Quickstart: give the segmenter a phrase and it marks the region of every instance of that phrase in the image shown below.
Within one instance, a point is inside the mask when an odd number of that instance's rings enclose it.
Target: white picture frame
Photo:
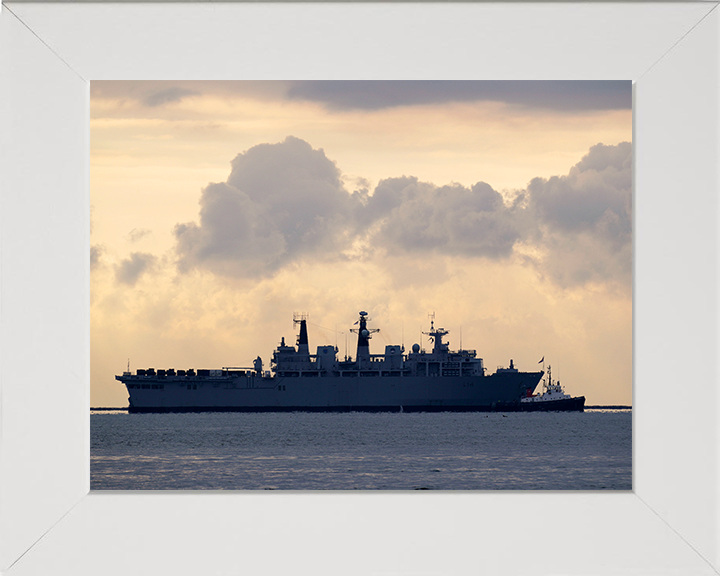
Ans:
[[[0,569],[12,576],[43,574],[375,574],[379,575],[494,574],[718,574],[720,570],[720,447],[718,432],[718,206],[720,15],[716,2],[615,3],[315,3],[53,3],[7,2],[0,12]],[[634,340],[633,487],[632,492],[274,493],[89,492],[89,80],[120,79],[342,79],[613,79],[634,81]]]

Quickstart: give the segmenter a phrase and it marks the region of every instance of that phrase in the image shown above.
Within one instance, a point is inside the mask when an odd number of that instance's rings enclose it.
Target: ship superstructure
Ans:
[[[368,314],[362,310],[359,314],[358,327],[350,330],[358,334],[356,358],[343,361],[337,359],[337,348],[333,346],[318,346],[316,354],[309,354],[307,331],[307,319],[303,317],[294,319],[300,326],[296,347],[285,345],[284,337],[274,352],[271,364],[273,373],[276,378],[322,376],[334,375],[344,377],[402,377],[419,376],[423,377],[446,376],[484,376],[483,360],[476,357],[476,350],[462,350],[451,352],[448,344],[443,342],[443,337],[449,333],[441,328],[435,329],[433,321],[429,332],[424,332],[434,343],[433,349],[429,353],[421,350],[419,344],[414,344],[411,352],[406,355],[403,346],[386,344],[384,354],[369,354],[369,341],[379,329],[368,328]]]
[[[273,353],[269,370],[264,372],[262,359],[258,357],[251,367],[227,367],[216,370],[137,370],[135,374],[128,371],[115,378],[128,386],[130,412],[213,411],[521,411],[520,399],[539,384],[544,372],[519,372],[511,359],[509,368],[499,368],[490,376],[475,350],[450,350],[449,343],[442,341],[449,331],[434,326],[434,317],[427,335],[434,345],[428,352],[415,343],[407,354],[402,345],[386,345],[383,354],[370,354],[369,342],[378,329],[369,327],[368,313],[361,311],[353,329],[358,338],[355,358],[338,359],[336,346],[318,345],[314,354],[310,353],[307,315],[295,315],[294,322],[299,328],[295,346],[288,345],[283,337]]]

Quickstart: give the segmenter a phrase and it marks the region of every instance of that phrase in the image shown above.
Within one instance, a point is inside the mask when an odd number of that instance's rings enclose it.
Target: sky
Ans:
[[[569,394],[586,396],[586,405],[632,404],[632,119],[630,82],[352,81],[92,81],[91,90],[91,406],[127,406],[127,390],[113,377],[128,368],[214,368],[249,365],[259,355],[267,367],[280,338],[295,343],[294,313],[307,313],[310,347],[334,343],[342,356],[355,354],[356,336],[349,332],[360,310],[368,311],[375,334],[370,353],[381,353],[387,343],[428,347],[429,316],[449,332],[450,349],[475,349],[490,373],[512,360],[520,370],[535,371],[542,357]]]

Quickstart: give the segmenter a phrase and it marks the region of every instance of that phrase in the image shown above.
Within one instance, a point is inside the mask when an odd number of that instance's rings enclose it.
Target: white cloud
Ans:
[[[220,274],[239,277],[268,275],[285,264],[308,254],[335,256],[347,242],[344,238],[351,210],[352,199],[343,186],[338,168],[319,150],[315,150],[305,141],[289,136],[285,141],[277,144],[260,144],[237,156],[232,163],[232,171],[226,183],[210,184],[204,189],[201,198],[200,222],[180,224],[175,227],[180,270],[186,271],[194,267],[206,268]]]
[[[549,252],[543,265],[554,281],[564,286],[611,280],[622,282],[628,289],[631,282],[632,258],[632,145],[626,142],[613,146],[597,145],[592,147],[587,155],[564,176],[547,179],[535,178],[528,186],[530,208],[543,232],[542,243]]]
[[[507,257],[511,254],[514,243],[523,235],[519,224],[523,221],[522,210],[505,206],[501,195],[486,183],[480,182],[469,188],[457,185],[439,187],[410,177],[382,180],[368,201],[363,220],[377,222],[371,243],[385,247],[391,252],[405,251],[409,252],[432,251],[448,254],[495,258]]]
[[[542,269],[544,275],[563,287],[609,281],[630,284],[631,258],[631,145],[625,142],[615,146],[595,145],[567,175],[532,179],[526,190],[518,191],[513,200],[506,202],[501,194],[484,181],[468,187],[457,184],[439,187],[411,176],[382,179],[371,195],[365,189],[349,193],[344,187],[342,174],[334,162],[299,138],[288,137],[282,143],[257,145],[234,158],[227,182],[210,184],[202,192],[199,223],[191,222],[177,225],[174,231],[180,271],[203,268],[221,275],[239,278],[269,276],[290,263],[304,260],[338,260],[355,249],[354,257],[375,257],[377,248],[394,255],[424,253],[501,260],[517,255]]]

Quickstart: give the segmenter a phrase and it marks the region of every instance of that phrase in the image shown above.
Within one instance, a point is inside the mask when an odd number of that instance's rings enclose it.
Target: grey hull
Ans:
[[[527,373],[521,372],[498,374],[487,376],[382,376],[355,372],[344,375],[285,377],[261,377],[257,375],[209,377],[166,377],[126,375],[115,377],[128,387],[130,412],[257,411],[461,411],[489,411],[514,406],[526,389],[534,389],[542,376],[543,372]]]

